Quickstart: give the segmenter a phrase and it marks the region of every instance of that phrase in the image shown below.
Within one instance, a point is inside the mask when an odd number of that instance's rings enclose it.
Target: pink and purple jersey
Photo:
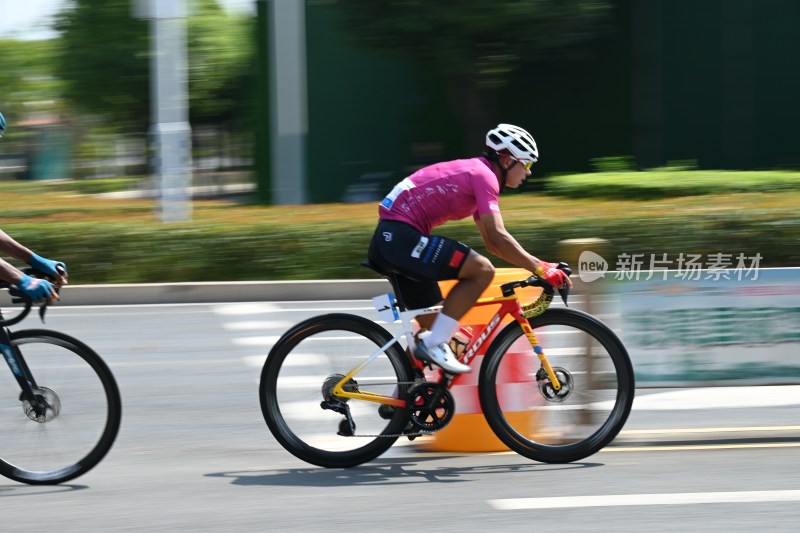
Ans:
[[[394,220],[409,224],[424,234],[430,234],[434,228],[452,220],[459,220],[471,215],[477,221],[483,214],[500,212],[498,203],[499,183],[487,160],[483,157],[442,162],[422,168],[396,185],[379,205],[379,219],[384,220]]]

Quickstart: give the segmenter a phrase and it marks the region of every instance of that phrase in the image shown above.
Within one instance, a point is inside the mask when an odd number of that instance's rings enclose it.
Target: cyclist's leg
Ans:
[[[458,270],[458,281],[451,289],[443,304],[442,311],[435,316],[430,327],[430,335],[417,345],[415,352],[417,359],[434,363],[453,374],[470,372],[471,368],[460,361],[449,344],[459,327],[459,321],[473,306],[482,293],[491,282],[494,275],[494,268],[488,260],[476,252],[468,249],[466,254],[460,257],[462,263],[456,267],[454,260],[448,263],[449,268]],[[459,258],[457,248],[453,257]]]
[[[458,282],[450,291],[444,302],[442,313],[457,320],[461,319],[473,306],[480,296],[492,282],[495,274],[495,268],[488,259],[473,250],[470,250],[458,274]]]
[[[407,278],[399,289],[407,306],[411,309],[432,305],[442,300],[437,281],[457,279],[457,283],[444,301],[443,312],[433,316],[416,317],[421,326],[432,331],[424,343],[428,347],[444,346],[458,329],[458,321],[472,306],[494,277],[494,268],[488,260],[459,241],[443,237],[423,234],[409,225],[392,221],[381,221],[377,227],[370,246],[370,259]],[[455,356],[442,347],[434,358],[438,361],[444,357],[448,361]],[[456,372],[468,371],[468,367],[459,364],[450,365],[449,370]],[[414,301],[423,305],[415,306]]]
[[[495,271],[494,267],[488,259],[474,251],[470,250],[459,273],[458,282],[453,286],[445,300],[441,302],[444,306],[441,313],[455,320],[460,320],[473,306],[477,300],[490,284],[494,277]],[[417,316],[418,321],[423,328],[431,329],[438,314]]]

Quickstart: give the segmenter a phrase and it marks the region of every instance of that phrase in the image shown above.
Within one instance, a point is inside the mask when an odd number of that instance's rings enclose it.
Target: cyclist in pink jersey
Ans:
[[[554,264],[545,262],[528,253],[505,228],[498,203],[498,196],[504,187],[518,188],[531,173],[530,168],[539,156],[535,141],[525,129],[508,124],[501,124],[487,133],[485,149],[481,157],[438,163],[419,170],[396,185],[379,205],[379,221],[370,244],[369,260],[381,268],[398,274],[399,296],[408,309],[429,307],[443,302],[438,280],[458,279],[445,300],[441,313],[416,317],[421,326],[431,331],[420,334],[414,354],[418,359],[435,364],[452,374],[470,372],[471,368],[457,360],[448,343],[458,328],[458,320],[465,315],[492,281],[495,271],[490,261],[461,242],[432,234],[433,230],[446,222],[472,216],[489,251],[507,262],[535,273],[557,287],[571,283],[567,275]]]

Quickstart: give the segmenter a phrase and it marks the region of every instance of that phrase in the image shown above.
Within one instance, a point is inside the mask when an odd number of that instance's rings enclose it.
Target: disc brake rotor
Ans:
[[[540,392],[548,401],[555,402],[562,402],[570,396],[573,390],[574,381],[572,375],[566,369],[559,367],[553,367],[553,371],[560,382],[561,388],[556,391],[550,380],[546,379],[539,381],[538,385]]]
[[[41,407],[44,407],[44,412],[37,413],[33,405],[28,400],[23,400],[22,405],[25,415],[30,419],[37,422],[43,423],[51,421],[60,414],[61,404],[59,397],[53,390],[45,387],[41,387],[34,390],[36,396]]]

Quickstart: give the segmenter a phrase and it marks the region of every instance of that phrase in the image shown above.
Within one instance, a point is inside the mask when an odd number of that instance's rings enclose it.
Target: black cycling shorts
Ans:
[[[440,236],[426,235],[409,225],[398,221],[379,221],[370,243],[369,260],[385,270],[399,274],[398,282],[401,299],[408,309],[416,309],[440,304],[443,298],[437,281],[458,279],[458,275],[470,250],[467,245],[455,240]]]

